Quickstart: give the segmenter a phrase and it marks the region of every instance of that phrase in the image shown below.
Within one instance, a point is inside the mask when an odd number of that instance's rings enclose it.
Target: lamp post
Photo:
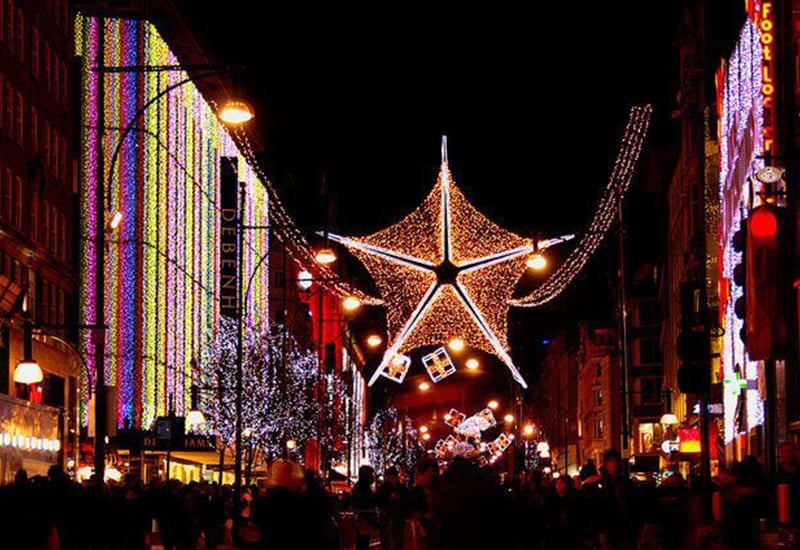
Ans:
[[[98,148],[95,165],[97,186],[95,201],[95,295],[94,300],[95,324],[103,328],[94,333],[95,385],[95,425],[94,470],[99,479],[104,479],[105,459],[106,415],[105,344],[105,240],[106,225],[104,213],[111,208],[107,204],[106,185],[111,192],[115,168],[124,141],[133,131],[137,122],[149,107],[166,95],[190,82],[229,73],[234,69],[227,66],[206,64],[190,65],[135,65],[109,66],[105,64],[105,16],[101,13],[98,26],[98,45],[95,65],[92,70],[98,72],[96,103],[97,120],[96,127]],[[105,123],[105,77],[110,74],[160,72],[186,72],[206,71],[199,74],[188,75],[183,79],[168,86],[147,100],[133,115],[124,127],[113,150],[106,178],[104,136],[107,129]],[[236,125],[247,122],[253,118],[253,112],[244,101],[228,101],[218,115],[223,122]],[[112,226],[120,224],[121,216],[114,215]]]

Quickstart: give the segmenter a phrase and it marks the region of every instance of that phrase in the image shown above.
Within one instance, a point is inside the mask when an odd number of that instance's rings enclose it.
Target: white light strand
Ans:
[[[534,307],[542,305],[554,299],[569,285],[594,254],[616,217],[618,202],[629,187],[639,159],[652,114],[652,107],[648,105],[631,107],[628,121],[610,179],[599,202],[597,209],[588,230],[581,238],[576,247],[560,267],[541,285],[526,296],[509,302],[512,306],[523,307]]]

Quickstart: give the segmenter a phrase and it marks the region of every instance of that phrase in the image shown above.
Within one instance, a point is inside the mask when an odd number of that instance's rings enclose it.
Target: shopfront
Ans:
[[[59,464],[62,445],[59,424],[61,416],[60,409],[33,403],[5,395],[0,395],[0,484],[10,483],[18,469],[24,468],[29,476],[46,475],[50,466]]]

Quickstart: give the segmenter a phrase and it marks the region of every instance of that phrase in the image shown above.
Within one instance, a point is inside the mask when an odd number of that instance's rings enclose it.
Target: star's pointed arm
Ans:
[[[459,266],[461,272],[468,272],[483,268],[516,258],[523,255],[533,252],[534,248],[532,245],[526,245],[471,261],[463,265]],[[575,234],[569,234],[558,237],[539,241],[538,246],[538,250],[544,250],[550,247],[570,240],[574,238]]]
[[[392,344],[386,351],[380,364],[373,374],[368,383],[368,386],[372,386],[388,365],[391,360],[399,351],[419,321],[423,316],[428,306],[436,297],[441,289],[435,281],[428,289],[411,315],[401,331]]]
[[[436,269],[432,263],[381,247],[365,243],[357,240],[331,233],[328,233],[328,237],[333,241],[341,244],[346,247],[356,249],[362,252],[380,257],[392,262],[419,270],[430,271]]]
[[[514,364],[512,359],[506,351],[495,334],[486,321],[480,311],[469,296],[460,283],[456,283],[455,288],[460,299],[490,343],[498,356],[508,368],[515,380],[524,388],[528,387],[523,377]]]

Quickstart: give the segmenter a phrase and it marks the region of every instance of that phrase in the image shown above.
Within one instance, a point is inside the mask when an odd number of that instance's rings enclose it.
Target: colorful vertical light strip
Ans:
[[[723,400],[726,444],[732,442],[740,432],[762,424],[764,419],[763,401],[758,388],[759,363],[748,360],[745,347],[739,335],[743,324],[734,311],[735,300],[742,295],[742,289],[733,282],[733,269],[741,260],[741,254],[733,249],[732,238],[751,205],[748,177],[764,165],[759,157],[764,151],[764,128],[762,82],[762,52],[761,38],[757,27],[753,21],[748,20],[743,27],[736,47],[718,76],[718,96],[720,159],[720,196],[721,202],[720,231],[720,323],[724,330],[722,341],[721,364],[723,371]],[[745,418],[736,418],[742,399],[746,399]],[[741,376],[746,382],[739,382]]]
[[[96,220],[107,213],[94,211],[99,184],[106,185],[107,211],[121,211],[124,219],[115,233],[106,235],[106,373],[108,382],[116,386],[118,395],[117,424],[149,428],[157,416],[167,413],[171,398],[175,413],[183,414],[190,402],[191,364],[211,338],[218,321],[218,286],[216,278],[219,222],[218,164],[221,156],[244,157],[228,129],[219,122],[213,110],[192,82],[182,85],[153,103],[139,119],[123,145],[111,175],[111,156],[124,128],[143,105],[169,86],[187,78],[185,72],[106,73],[104,158],[106,174],[103,182],[98,182],[95,173],[99,144],[96,138],[98,72],[93,70],[98,50],[98,18],[80,15],[76,16],[76,53],[83,58],[82,87],[82,187],[81,322],[94,323],[98,318],[94,306]],[[176,65],[181,64],[153,25],[144,20],[105,19],[106,65]],[[269,213],[267,191],[251,166],[240,159],[238,178],[246,184],[248,203],[245,224],[266,227]],[[268,319],[268,269],[265,261],[254,278],[245,319],[254,324],[265,325]],[[245,275],[251,272],[268,249],[267,231],[254,231],[246,233]],[[89,380],[94,380],[94,355],[90,336],[82,334],[81,345],[90,369]],[[82,421],[87,422],[88,384],[83,390]]]

